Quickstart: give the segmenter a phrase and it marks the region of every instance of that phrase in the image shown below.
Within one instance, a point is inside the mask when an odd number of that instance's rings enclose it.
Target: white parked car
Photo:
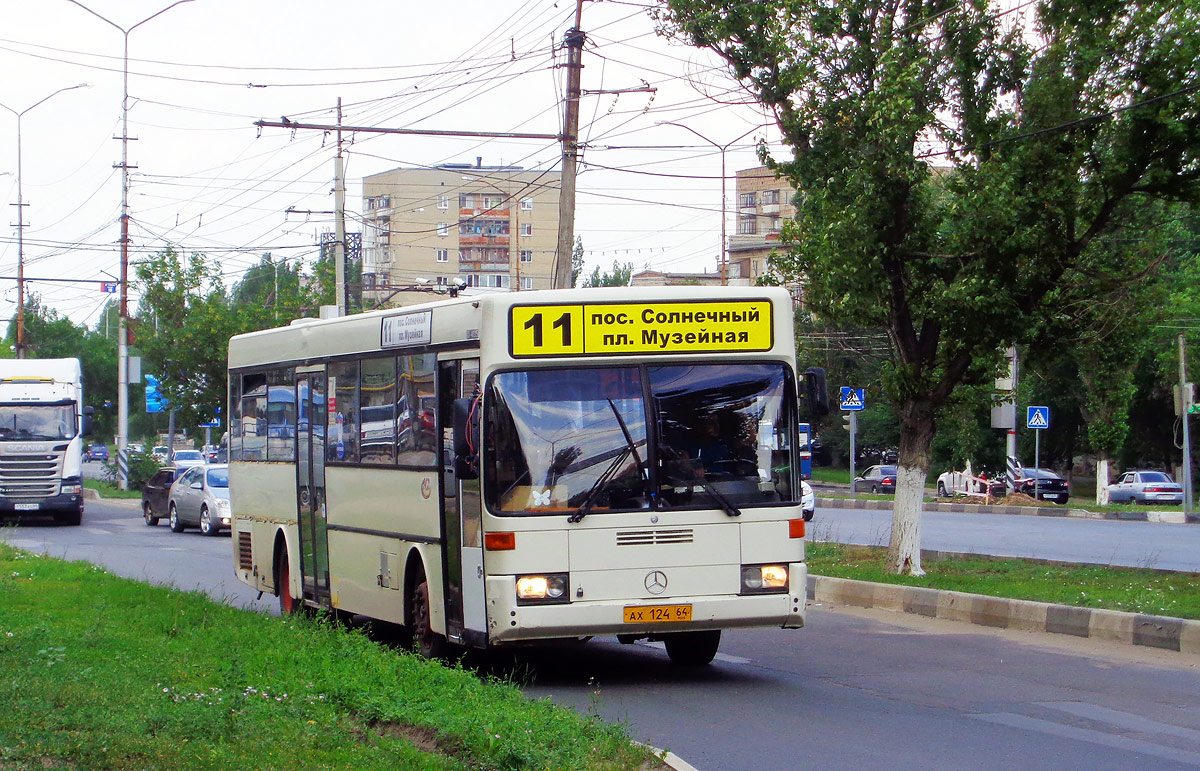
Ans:
[[[808,482],[802,480],[802,515],[804,520],[808,521],[812,519],[815,513],[815,495],[813,490]]]

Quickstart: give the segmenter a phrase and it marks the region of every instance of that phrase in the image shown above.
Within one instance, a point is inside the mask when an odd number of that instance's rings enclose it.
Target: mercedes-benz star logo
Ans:
[[[644,583],[645,587],[650,594],[659,595],[667,588],[668,580],[666,574],[658,569],[647,574]]]

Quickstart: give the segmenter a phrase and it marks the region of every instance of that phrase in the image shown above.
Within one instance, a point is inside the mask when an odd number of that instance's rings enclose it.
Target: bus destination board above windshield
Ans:
[[[653,353],[749,352],[770,350],[772,343],[772,306],[770,300],[750,300],[638,303],[602,303],[513,306],[510,310],[510,353],[514,358],[527,357]]]

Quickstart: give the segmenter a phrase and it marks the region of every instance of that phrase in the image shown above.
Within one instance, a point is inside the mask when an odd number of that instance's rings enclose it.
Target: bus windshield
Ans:
[[[508,371],[493,376],[488,387],[483,461],[486,503],[493,512],[510,515],[721,507],[733,513],[740,507],[794,502],[796,486],[791,438],[794,430],[794,390],[784,365],[776,363],[730,365],[726,363]]]
[[[41,440],[50,441],[70,439],[76,435],[75,407],[73,403],[51,405],[11,404],[0,405],[0,441],[18,441]]]

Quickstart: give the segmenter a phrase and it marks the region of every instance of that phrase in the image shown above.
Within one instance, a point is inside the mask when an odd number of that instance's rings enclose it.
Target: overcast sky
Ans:
[[[343,125],[478,131],[557,133],[561,125],[563,33],[574,24],[571,0],[457,0],[449,4],[391,0],[191,0],[135,28],[129,35],[130,161],[131,262],[170,244],[217,259],[229,285],[264,252],[311,263],[318,234],[333,228],[330,216],[286,214],[286,209],[331,211],[334,144],[324,133],[253,127],[258,119],[334,123],[337,98],[344,100]],[[654,87],[655,93],[585,94],[581,110],[581,135],[588,144],[578,185],[577,224],[590,268],[620,262],[672,271],[717,271],[721,209],[720,152],[694,134],[662,122],[684,123],[722,146],[751,131],[727,151],[729,231],[734,231],[733,170],[755,166],[754,136],[778,137],[767,118],[727,76],[714,55],[658,38],[642,0],[590,0],[583,11],[585,92]],[[120,155],[123,34],[69,0],[0,0],[0,104],[20,113],[59,89],[86,82],[91,86],[62,92],[24,113],[20,123],[26,278],[110,279],[119,275]],[[557,169],[561,150],[555,142],[432,138],[348,134],[348,231],[360,231],[362,177],[392,168],[463,162]],[[78,323],[95,324],[106,298],[96,284],[31,282],[26,287]],[[7,204],[17,204],[17,117],[0,109],[0,188]],[[79,0],[125,30],[172,4],[170,0]],[[0,276],[15,277],[18,257],[16,205],[10,205],[0,248]],[[16,281],[0,280],[0,318],[15,313]]]

